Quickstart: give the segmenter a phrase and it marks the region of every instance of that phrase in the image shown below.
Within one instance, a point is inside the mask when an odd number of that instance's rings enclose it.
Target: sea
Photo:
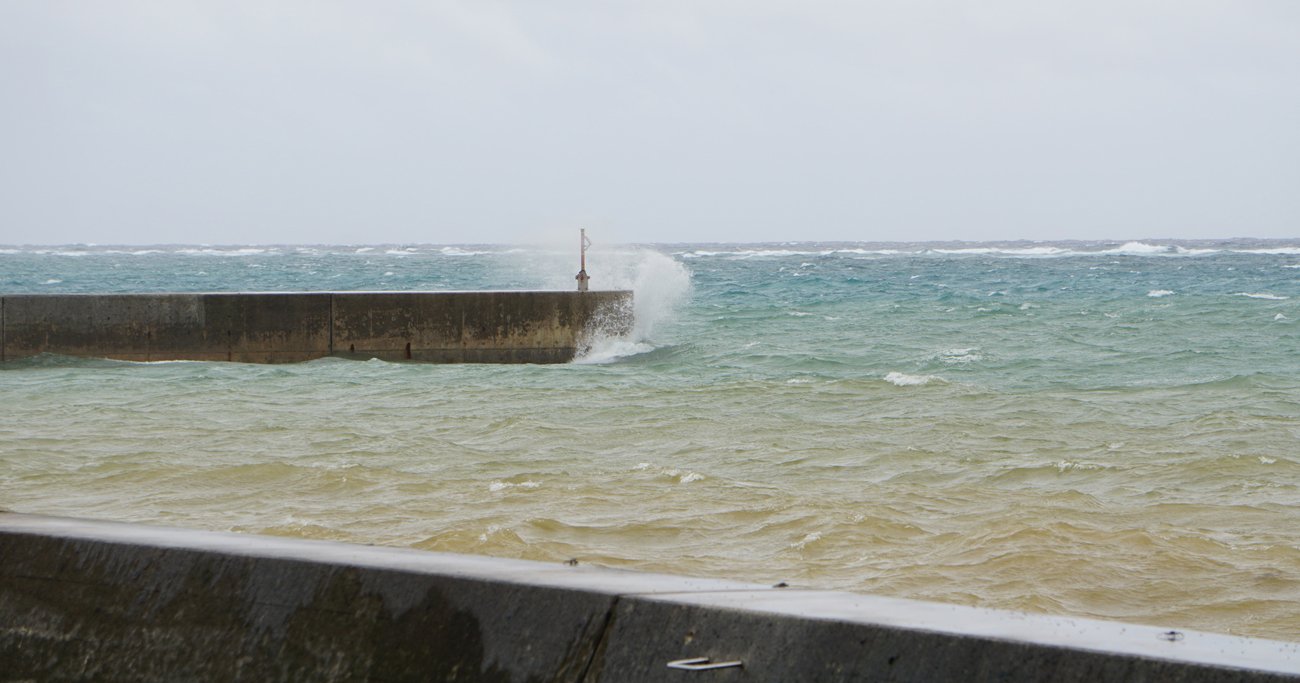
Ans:
[[[1300,641],[1300,240],[1043,242],[674,244],[594,245],[586,259],[593,289],[632,289],[636,329],[625,338],[596,339],[577,361],[560,365],[444,365],[327,359],[280,366],[195,361],[139,363],[48,355],[0,364],[0,508],[22,512],[428,549],[827,589]],[[0,246],[0,293],[572,289],[578,267],[576,246],[389,245]]]

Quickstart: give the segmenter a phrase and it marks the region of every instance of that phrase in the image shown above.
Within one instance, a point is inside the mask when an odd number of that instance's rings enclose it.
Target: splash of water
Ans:
[[[634,249],[599,253],[594,256],[598,263],[601,288],[633,290],[634,322],[632,332],[626,337],[613,337],[596,333],[587,349],[575,362],[587,364],[611,362],[618,359],[651,351],[659,344],[655,334],[662,331],[663,326],[673,320],[679,307],[688,299],[691,291],[691,273],[684,265],[667,255],[648,249]]]

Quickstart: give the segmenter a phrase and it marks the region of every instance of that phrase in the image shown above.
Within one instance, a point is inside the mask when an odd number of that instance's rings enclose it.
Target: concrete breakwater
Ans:
[[[0,659],[5,679],[590,681],[1079,681],[1118,680],[1275,681],[1300,679],[1300,643],[1287,643],[1081,619],[1046,617],[888,598],[619,571],[566,563],[542,563],[336,543],[0,513]]]
[[[262,363],[294,362],[329,356],[436,362],[538,363],[568,362],[594,334],[621,335],[631,330],[631,291],[487,291],[479,292],[356,292],[0,295],[0,360],[6,361],[46,353],[140,361],[193,360]]]

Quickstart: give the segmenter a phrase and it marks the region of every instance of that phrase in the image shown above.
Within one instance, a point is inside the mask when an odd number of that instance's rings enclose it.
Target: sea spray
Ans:
[[[603,279],[602,288],[633,290],[634,325],[631,334],[625,337],[614,337],[598,334],[592,338],[589,348],[577,360],[581,363],[606,363],[619,358],[651,351],[662,342],[656,336],[675,316],[680,307],[688,300],[691,290],[691,273],[683,264],[664,254],[648,249],[612,250],[599,254],[600,272]]]

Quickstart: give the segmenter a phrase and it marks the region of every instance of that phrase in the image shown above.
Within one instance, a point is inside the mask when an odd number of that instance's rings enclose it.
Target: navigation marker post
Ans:
[[[575,278],[578,284],[577,288],[579,292],[584,292],[588,291],[588,283],[590,279],[585,269],[585,257],[587,249],[591,244],[590,240],[586,237],[585,229],[580,229],[581,238],[580,249],[580,270]]]

